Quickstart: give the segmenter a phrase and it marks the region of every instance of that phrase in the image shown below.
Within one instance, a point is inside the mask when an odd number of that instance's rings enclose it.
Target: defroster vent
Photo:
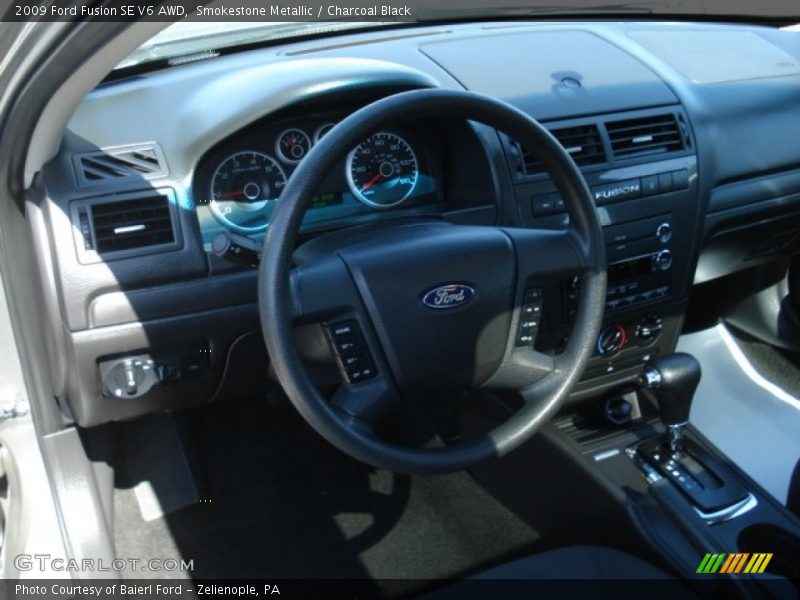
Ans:
[[[87,187],[104,184],[140,180],[149,180],[166,176],[168,172],[163,154],[158,144],[151,143],[109,148],[94,152],[84,153],[73,156],[73,161],[79,186]]]

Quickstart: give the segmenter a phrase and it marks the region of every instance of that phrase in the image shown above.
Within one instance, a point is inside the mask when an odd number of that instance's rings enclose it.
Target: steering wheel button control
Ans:
[[[376,370],[369,356],[363,356],[354,364],[345,368],[345,372],[348,383],[356,383],[360,381],[370,379],[376,375]]]
[[[531,199],[531,209],[534,217],[539,217],[549,215],[554,213],[556,209],[556,201],[558,197],[551,194],[552,195],[534,196]]]
[[[330,330],[333,338],[338,339],[354,336],[358,330],[357,322],[353,321],[347,321],[332,326]]]
[[[377,373],[375,366],[357,322],[353,320],[349,320],[329,325],[327,331],[343,374],[348,383],[353,384],[374,377]]]
[[[520,320],[517,335],[516,343],[517,347],[530,346],[534,344],[540,323],[543,305],[543,294],[541,288],[529,288],[524,291]]]
[[[334,346],[337,353],[351,353],[357,349],[357,345],[354,339],[346,338],[341,340],[334,342]]]
[[[539,288],[529,288],[531,289],[526,289],[524,297],[526,303],[540,301],[543,297],[543,291]]]
[[[347,369],[353,368],[359,366],[363,361],[363,357],[359,355],[353,354],[343,354],[342,357],[342,362],[343,366]]]
[[[348,380],[349,383],[356,383],[360,381],[369,379],[375,376],[376,373],[373,367],[365,367],[360,369],[354,369],[347,372]]]

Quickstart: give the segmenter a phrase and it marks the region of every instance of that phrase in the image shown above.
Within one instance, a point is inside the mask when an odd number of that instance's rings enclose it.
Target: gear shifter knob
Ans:
[[[660,413],[663,421],[668,428],[670,439],[670,447],[673,452],[680,452],[683,432],[688,421],[693,397],[701,378],[701,371],[700,364],[692,355],[684,353],[677,353],[655,359],[646,365],[643,375],[643,384],[652,390],[658,401]]]

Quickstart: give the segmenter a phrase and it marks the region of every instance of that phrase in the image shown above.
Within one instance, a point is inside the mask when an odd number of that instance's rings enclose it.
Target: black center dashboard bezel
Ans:
[[[597,164],[582,167],[582,172],[597,205],[598,215],[605,232],[607,260],[612,274],[621,273],[610,278],[603,329],[618,328],[626,341],[620,349],[605,354],[596,350],[572,399],[577,401],[621,384],[635,376],[647,360],[657,355],[673,352],[681,329],[691,287],[698,233],[702,226],[704,209],[699,197],[699,172],[694,137],[687,114],[680,104],[547,122],[546,126],[552,131],[596,125],[603,146],[605,159]],[[528,174],[521,168],[519,149],[509,137],[500,135],[512,177],[515,201],[520,226],[560,230],[568,225],[568,216],[549,177],[543,173]],[[605,128],[605,122],[653,117],[670,113],[683,125],[684,143],[681,150],[620,158],[615,155]],[[542,324],[535,345],[542,352],[559,352],[570,335],[576,294],[568,281],[546,288]],[[658,319],[661,324],[658,334],[649,339],[638,339],[636,332],[642,322]],[[663,271],[656,263],[659,253],[665,250],[669,253],[669,264]],[[667,241],[659,241],[656,231],[665,222],[671,229]],[[649,190],[643,183],[655,181],[657,185]],[[636,263],[637,269],[633,271],[624,267]]]

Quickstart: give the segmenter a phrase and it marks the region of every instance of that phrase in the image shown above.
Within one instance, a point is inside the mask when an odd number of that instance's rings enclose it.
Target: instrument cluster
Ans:
[[[282,191],[293,172],[320,139],[335,127],[338,120],[329,114],[271,123],[263,122],[256,123],[219,144],[200,161],[194,183],[196,205],[204,240],[207,244],[217,232],[224,230],[254,238],[262,237],[269,226],[271,215],[281,196]],[[320,189],[309,201],[303,225],[303,231],[331,229],[385,217],[398,213],[429,214],[439,211],[440,188],[435,172],[441,160],[440,138],[428,127],[418,126],[387,127],[375,132],[354,147],[336,169],[327,175]]]

